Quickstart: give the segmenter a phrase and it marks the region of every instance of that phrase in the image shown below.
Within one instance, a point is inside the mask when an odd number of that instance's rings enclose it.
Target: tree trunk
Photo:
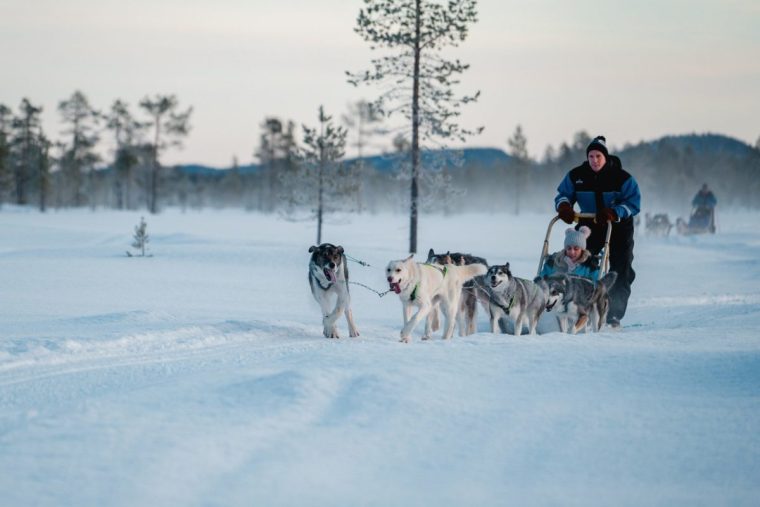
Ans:
[[[48,180],[47,175],[48,153],[48,148],[45,146],[40,146],[40,155],[38,171],[39,171],[39,211],[45,213],[47,206],[47,202]]]
[[[317,216],[317,245],[321,244],[323,213],[323,193],[324,171],[326,162],[326,158],[324,146],[320,146],[320,153],[319,160],[318,191]],[[320,139],[324,139],[324,123],[322,120],[322,111],[320,108]]]
[[[158,163],[158,144],[159,140],[160,118],[156,117],[156,126],[153,149],[153,165],[151,174],[150,197],[150,203],[149,210],[151,214],[157,214],[157,198],[158,176],[158,172],[159,168]]]
[[[323,181],[324,161],[320,160],[319,172],[318,189],[317,219],[317,245],[321,244],[322,227],[323,217]]]
[[[417,249],[417,241],[419,178],[420,149],[419,146],[419,92],[420,70],[420,60],[421,12],[421,0],[415,0],[415,31],[414,54],[413,85],[412,108],[412,135],[411,158],[411,169],[412,173],[411,184],[410,223],[410,253],[416,253]]]

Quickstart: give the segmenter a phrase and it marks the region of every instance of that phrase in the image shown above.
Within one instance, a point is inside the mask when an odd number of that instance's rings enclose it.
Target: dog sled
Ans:
[[[601,279],[609,270],[609,245],[612,229],[612,223],[608,221],[605,239],[603,247],[599,254],[599,278]],[[555,223],[560,220],[559,216],[555,216],[549,223],[546,234],[536,276],[540,276],[549,253],[549,242],[552,229]],[[583,218],[595,219],[596,215],[592,213],[575,213],[574,223]]]
[[[716,232],[715,219],[715,207],[694,207],[687,222],[681,217],[677,218],[676,226],[679,233],[683,235],[702,234],[708,233],[713,234]]]
[[[551,311],[556,308],[558,324],[561,332],[569,331],[574,334],[583,329],[588,329],[589,324],[594,332],[600,331],[605,324],[609,306],[608,291],[617,278],[617,274],[609,271],[609,246],[612,230],[612,222],[608,220],[604,243],[602,248],[597,255],[599,272],[597,280],[591,280],[575,275],[561,277],[557,279],[552,278],[544,279],[548,282],[549,298],[547,302],[546,310]],[[549,240],[553,226],[560,218],[556,215],[550,222],[547,230],[537,271],[537,277],[540,277],[546,261],[549,257]],[[597,215],[590,213],[575,213],[574,222],[584,219],[594,219]]]

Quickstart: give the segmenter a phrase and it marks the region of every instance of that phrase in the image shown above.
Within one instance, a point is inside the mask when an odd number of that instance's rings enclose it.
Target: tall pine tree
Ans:
[[[61,167],[63,174],[63,183],[66,187],[67,203],[74,206],[82,206],[89,200],[92,205],[94,201],[92,180],[95,164],[100,160],[100,156],[95,152],[95,147],[99,139],[98,132],[100,113],[93,108],[83,93],[76,90],[69,99],[60,102],[58,107],[63,123],[66,127],[63,133],[69,137],[61,162]]]
[[[353,74],[348,72],[349,82],[355,85],[362,83],[380,85],[384,90],[375,102],[375,106],[387,115],[400,114],[410,123],[411,151],[410,155],[411,175],[410,202],[410,252],[417,252],[417,232],[421,162],[420,152],[422,144],[428,141],[463,140],[483,129],[469,130],[461,127],[457,122],[462,106],[477,99],[479,92],[470,96],[456,97],[451,89],[459,77],[469,66],[458,61],[445,58],[441,53],[444,48],[457,45],[466,39],[469,25],[476,22],[476,0],[451,0],[444,5],[428,0],[364,0],[365,7],[359,11],[355,30],[372,48],[389,50],[390,54],[372,60],[371,70]]]
[[[146,97],[138,104],[150,117],[149,123],[153,133],[150,180],[147,199],[149,211],[153,214],[158,213],[158,192],[160,165],[159,159],[161,154],[170,147],[180,147],[182,138],[188,135],[190,130],[190,118],[192,111],[192,106],[184,111],[178,111],[179,105],[175,95],[159,95],[152,98]]]

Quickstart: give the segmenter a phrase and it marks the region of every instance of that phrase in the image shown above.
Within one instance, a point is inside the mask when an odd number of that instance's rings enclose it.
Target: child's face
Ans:
[[[575,245],[570,245],[565,248],[565,255],[569,258],[574,262],[578,260],[582,253],[582,249]]]

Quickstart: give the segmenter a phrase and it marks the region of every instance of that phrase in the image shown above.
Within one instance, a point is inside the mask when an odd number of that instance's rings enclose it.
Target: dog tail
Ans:
[[[598,284],[595,288],[592,295],[591,302],[598,302],[602,300],[606,294],[608,294],[610,289],[614,284],[617,278],[617,273],[613,271],[609,271],[601,280],[600,279]]]
[[[456,266],[460,273],[462,273],[462,277],[466,280],[470,280],[478,276],[485,275],[488,270],[488,266],[484,264],[466,264],[463,266]]]
[[[613,286],[617,279],[617,273],[614,271],[609,271],[600,281],[600,282],[608,292],[612,286]]]
[[[447,265],[447,269],[455,269],[462,281],[466,281],[471,279],[477,276],[483,275],[487,272],[488,268],[484,264],[474,263],[476,264],[460,265]]]

